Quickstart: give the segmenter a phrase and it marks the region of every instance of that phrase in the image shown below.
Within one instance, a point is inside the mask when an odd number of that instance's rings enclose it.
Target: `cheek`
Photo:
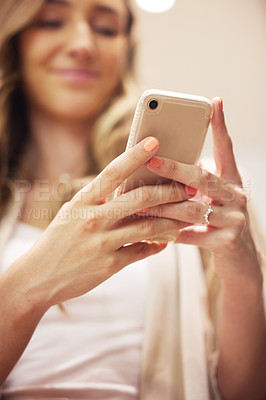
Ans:
[[[110,81],[110,74],[112,74],[111,76],[117,78],[115,79],[120,79],[125,69],[127,58],[127,45],[124,41],[120,43],[119,44],[114,51],[110,52],[102,52],[103,56],[103,60],[105,67],[105,72],[107,76],[108,74]]]
[[[30,32],[22,33],[19,43],[20,58],[21,64],[20,68],[22,76],[22,80],[26,97],[31,101],[36,102],[45,100],[45,96],[49,95],[51,89],[47,81],[46,72],[46,66],[56,51],[56,44],[54,40],[51,41],[47,36],[40,33]]]
[[[39,78],[40,79],[40,73],[44,72],[45,67],[57,52],[60,45],[61,44],[57,44],[56,38],[52,38],[40,32],[33,32],[30,30],[22,34],[19,41],[19,49],[20,53],[21,67],[22,77],[25,83],[34,83],[35,80]],[[41,85],[41,80],[37,83]]]
[[[44,57],[45,52],[44,49],[44,40],[41,40],[41,36],[33,34],[29,32],[24,32],[21,36],[19,40],[19,48],[21,64],[22,70],[26,70],[33,65],[35,65],[35,63],[40,61],[40,58]]]

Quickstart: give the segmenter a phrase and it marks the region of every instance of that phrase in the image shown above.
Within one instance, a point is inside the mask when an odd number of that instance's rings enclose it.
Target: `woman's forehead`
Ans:
[[[59,5],[63,7],[75,7],[90,8],[108,13],[125,13],[127,10],[125,0],[46,0],[44,4],[50,4]]]

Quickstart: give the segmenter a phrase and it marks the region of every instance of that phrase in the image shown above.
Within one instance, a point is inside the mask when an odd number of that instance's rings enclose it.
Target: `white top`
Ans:
[[[87,294],[63,304],[67,312],[66,316],[57,306],[51,308],[45,315],[39,324],[30,342],[21,358],[10,374],[2,388],[3,399],[22,400],[32,400],[37,398],[54,397],[66,397],[72,400],[81,399],[136,400],[138,396],[140,374],[141,354],[149,280],[147,262],[143,260],[128,266]],[[22,223],[18,223],[7,245],[0,264],[0,271],[4,270],[17,258],[29,249],[43,231]]]

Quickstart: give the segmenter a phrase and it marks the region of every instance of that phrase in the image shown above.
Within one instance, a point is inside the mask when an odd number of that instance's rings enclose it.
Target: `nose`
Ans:
[[[91,58],[94,56],[96,48],[95,38],[88,22],[84,21],[79,21],[72,25],[71,34],[69,37],[68,50],[69,55],[74,58],[81,59],[81,60]]]

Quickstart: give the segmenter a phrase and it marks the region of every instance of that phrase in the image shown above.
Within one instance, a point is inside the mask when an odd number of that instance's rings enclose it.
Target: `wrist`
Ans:
[[[237,278],[226,279],[222,280],[222,286],[223,302],[228,305],[231,310],[235,309],[236,310],[240,309],[244,312],[248,311],[248,309],[260,308],[263,304],[263,280],[262,275],[260,272],[257,277],[248,278],[244,278],[240,276]]]
[[[261,268],[261,262],[260,257],[256,250],[244,248],[244,249],[223,254],[221,252],[213,254],[214,267],[224,286],[233,289],[237,288],[240,290],[250,290],[252,291],[261,290],[263,282],[263,278]]]
[[[27,317],[31,316],[33,319],[40,320],[47,310],[48,310],[49,306],[47,302],[47,296],[37,283],[37,278],[34,274],[34,270],[29,263],[26,257],[22,256],[11,265],[2,275],[3,278],[1,292],[1,297],[5,296],[5,304],[7,305],[7,309],[9,309],[19,318]]]

